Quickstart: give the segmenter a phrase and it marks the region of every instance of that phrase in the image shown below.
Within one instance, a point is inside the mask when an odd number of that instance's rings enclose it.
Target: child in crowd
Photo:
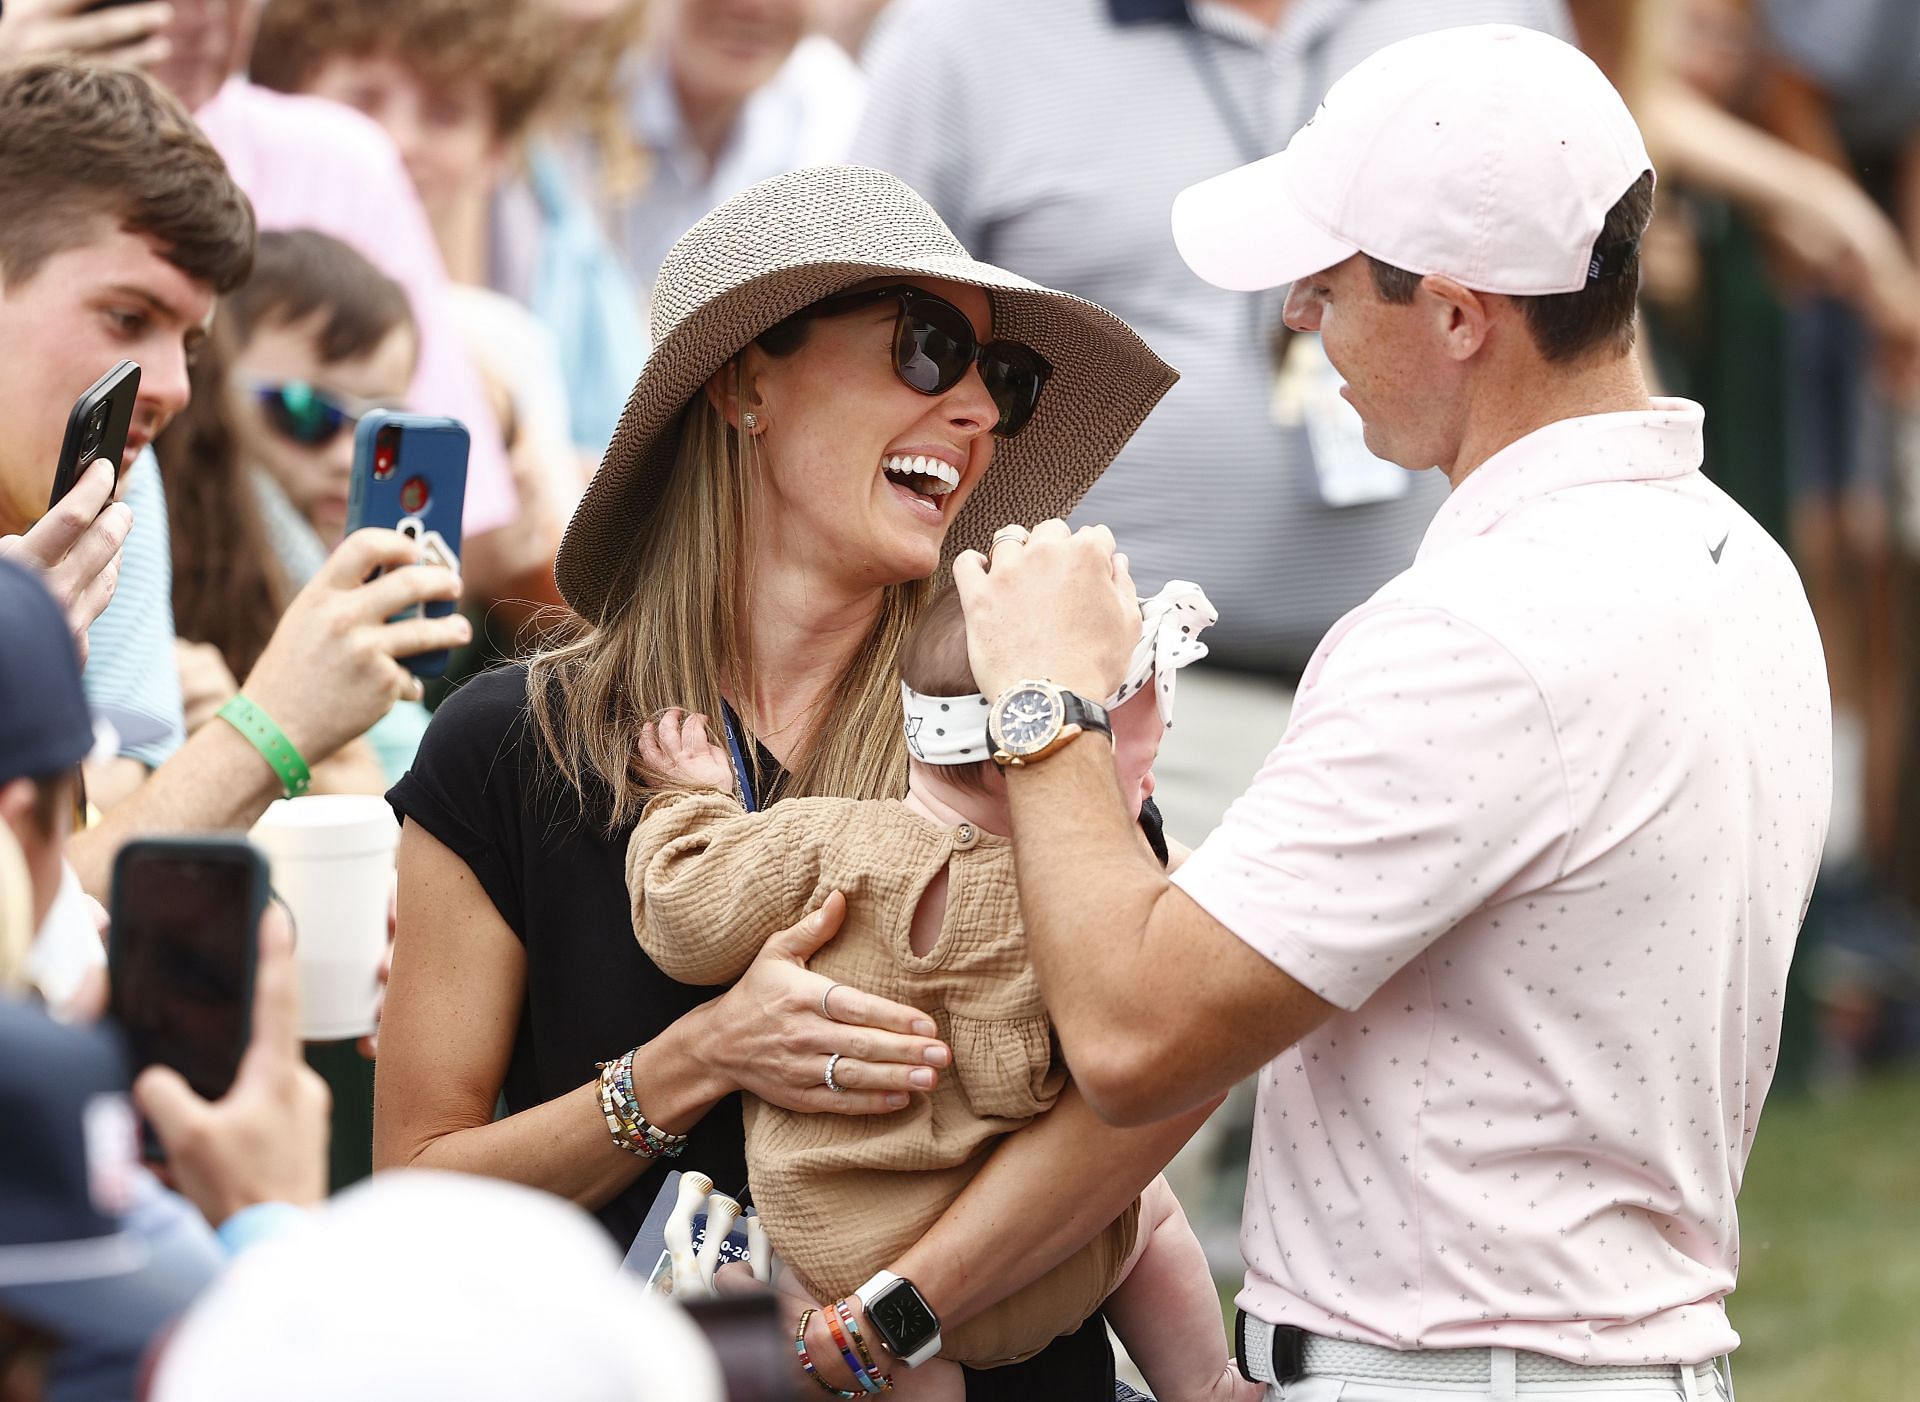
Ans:
[[[223,306],[220,323],[229,361],[226,403],[241,459],[253,469],[276,548],[298,587],[344,535],[357,421],[370,409],[403,407],[420,343],[405,292],[344,243],[312,230],[263,233],[251,277]]]
[[[908,793],[900,800],[791,799],[754,814],[741,808],[727,751],[710,741],[705,717],[671,712],[644,732],[640,761],[661,786],[630,841],[627,873],[637,939],[660,968],[678,979],[712,985],[738,978],[768,937],[794,923],[833,889],[847,895],[846,923],[809,966],[841,982],[928,1011],[953,1051],[953,1066],[936,1088],[896,1113],[874,1118],[795,1113],[748,1098],[745,1115],[752,1197],[781,1261],[816,1300],[843,1298],[925,1232],[960,1192],[994,1143],[1050,1108],[1069,1073],[1058,1056],[1020,923],[1006,794],[986,733],[987,699],[976,694],[958,596],[950,587],[935,600],[901,651],[909,761]],[[1158,1396],[1169,1402],[1232,1397],[1244,1385],[1228,1364],[1217,1299],[1202,1252],[1165,1180],[1157,1179],[1129,1211],[1056,1269],[943,1336],[942,1358],[981,1367],[1020,1360],[1074,1329],[1102,1305]],[[1126,686],[1109,703],[1118,780],[1131,812],[1152,792],[1151,766],[1171,711],[1173,671],[1206,652],[1194,638],[1216,615],[1197,586],[1177,582],[1143,605],[1144,630]],[[941,1366],[940,1394],[959,1399],[964,1387],[958,1370]]]
[[[299,230],[262,233],[249,280],[223,301],[195,379],[193,403],[157,446],[168,482],[175,573],[173,606],[180,637],[211,646],[182,648],[181,673],[190,731],[224,705],[264,647],[289,599],[313,577],[345,532],[357,420],[369,409],[403,407],[418,354],[418,334],[406,293],[350,247],[322,233]],[[407,769],[429,716],[419,702],[401,701],[367,732],[368,749],[356,741],[314,778],[318,791],[381,792]]]

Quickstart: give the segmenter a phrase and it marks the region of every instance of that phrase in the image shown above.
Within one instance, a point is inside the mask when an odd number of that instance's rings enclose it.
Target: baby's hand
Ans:
[[[676,708],[665,712],[657,721],[643,725],[639,746],[641,759],[647,770],[674,785],[732,791],[734,778],[726,752],[708,738],[706,717],[698,713],[685,713]]]

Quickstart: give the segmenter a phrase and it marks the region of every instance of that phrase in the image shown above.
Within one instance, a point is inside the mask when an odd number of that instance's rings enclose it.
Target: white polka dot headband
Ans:
[[[1217,612],[1197,583],[1175,579],[1156,595],[1141,602],[1142,629],[1121,688],[1104,700],[1108,709],[1120,705],[1156,678],[1156,704],[1163,724],[1171,727],[1176,671],[1205,656],[1207,648],[1198,638],[1202,630],[1217,621]],[[968,764],[986,760],[992,752],[987,732],[988,698],[977,693],[950,697],[924,695],[901,683],[905,736],[912,756],[923,763],[945,766]]]

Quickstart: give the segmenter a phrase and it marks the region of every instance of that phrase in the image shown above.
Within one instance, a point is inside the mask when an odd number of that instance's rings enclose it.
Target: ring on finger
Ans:
[[[1011,524],[998,529],[991,538],[990,549],[996,548],[1004,541],[1009,541],[1022,546],[1029,540],[1029,532],[1023,525]]]
[[[825,1070],[824,1083],[829,1090],[837,1094],[844,1093],[847,1088],[837,1082],[834,1073],[838,1064],[843,1058],[843,1054],[835,1053],[829,1056]]]
[[[828,1005],[828,1001],[832,992],[843,985],[836,983],[831,983],[822,993],[820,1004],[821,1015],[828,1020],[837,1021],[830,1012]]]

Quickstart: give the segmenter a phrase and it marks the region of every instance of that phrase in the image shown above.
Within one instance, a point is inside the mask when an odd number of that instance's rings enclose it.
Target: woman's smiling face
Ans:
[[[755,539],[849,587],[868,588],[928,577],[937,569],[946,532],[991,463],[998,411],[974,365],[951,389],[925,396],[902,382],[893,369],[892,350],[898,303],[884,299],[841,315],[810,320],[800,349],[780,357],[753,346],[743,354],[744,406],[758,417],[757,443],[764,470],[755,486],[759,515]],[[893,278],[941,296],[964,312],[981,342],[991,335],[991,308],[985,290],[933,279]]]

